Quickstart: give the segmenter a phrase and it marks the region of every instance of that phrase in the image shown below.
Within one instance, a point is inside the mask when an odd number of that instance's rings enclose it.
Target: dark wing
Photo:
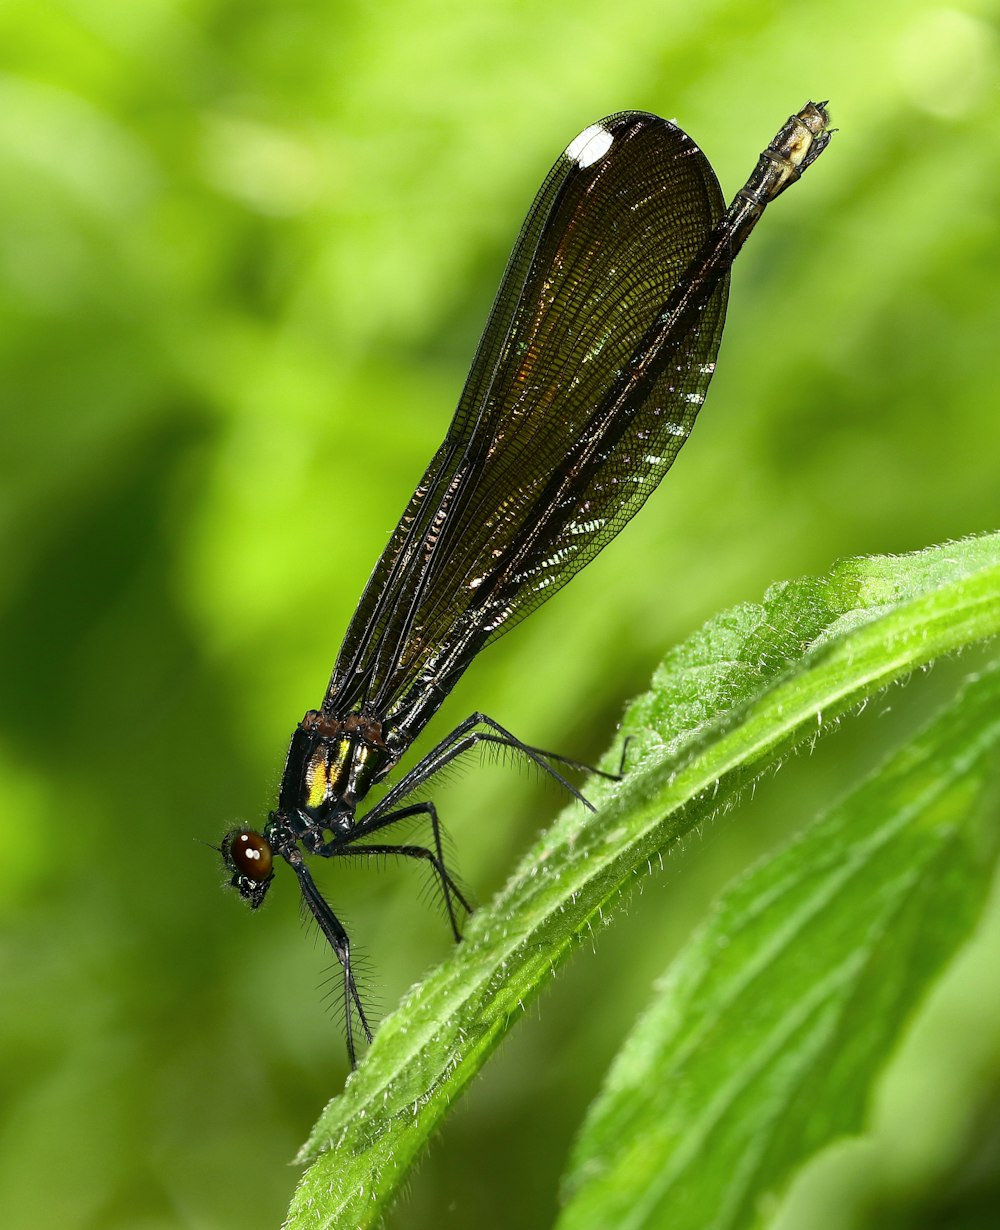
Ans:
[[[453,421],[373,572],[345,638],[322,708],[337,715],[365,705],[408,742],[421,729],[477,652],[553,594],[604,547],[637,511],[669,468],[690,430],[714,369],[725,314],[729,265],[691,312],[674,310],[683,276],[724,211],[720,188],[708,161],[686,133],[659,117],[628,111],[587,128],[557,161],[532,206],[509,262]]]

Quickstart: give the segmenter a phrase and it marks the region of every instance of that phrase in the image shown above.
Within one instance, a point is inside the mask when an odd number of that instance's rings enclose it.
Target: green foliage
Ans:
[[[599,1103],[576,1160],[575,1186],[600,1166],[600,1195],[586,1187],[567,1212],[566,1225],[746,1225],[761,1196],[837,1132],[859,1127],[872,1084],[907,1018],[941,964],[977,923],[994,864],[984,854],[976,805],[996,766],[1000,726],[1000,668],[966,693],[924,738],[902,752],[803,841],[762,868],[720,905],[712,926],[683,952],[655,1010],[641,1024],[612,1075],[615,1091]],[[445,1111],[578,940],[607,918],[629,885],[696,827],[711,821],[736,795],[838,717],[939,655],[1000,633],[1000,535],[970,540],[907,557],[847,561],[826,578],[775,586],[761,607],[744,607],[720,617],[672,653],[649,696],[633,705],[624,727],[640,743],[641,761],[595,815],[576,805],[541,840],[491,907],[475,916],[462,947],[385,1022],[366,1062],[323,1115],[301,1157],[315,1162],[303,1180],[287,1225],[306,1228],[373,1224]],[[717,1116],[727,1125],[722,1141],[704,1139]],[[745,1175],[756,1159],[747,1141],[773,1157]],[[797,1131],[790,1113],[799,1098],[805,1120]]]
[[[994,668],[967,688],[919,738],[908,744],[840,805],[729,890],[657,988],[656,998],[622,1050],[580,1136],[566,1185],[568,1203],[559,1225],[566,1230],[608,1226],[743,1227],[761,1223],[763,1210],[803,1163],[838,1136],[863,1131],[876,1083],[906,1024],[945,963],[973,932],[991,882],[999,833],[984,804],[988,790],[995,796],[1000,728],[1000,669]]]

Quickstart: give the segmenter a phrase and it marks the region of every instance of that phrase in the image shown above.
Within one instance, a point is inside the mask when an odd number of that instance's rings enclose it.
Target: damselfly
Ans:
[[[485,713],[472,713],[362,815],[357,810],[372,788],[389,776],[477,654],[552,595],[609,542],[642,505],[672,464],[690,431],[712,378],[724,323],[731,263],[766,207],[818,157],[830,139],[825,105],[809,103],[782,127],[727,210],[707,157],[680,128],[651,114],[623,111],[590,126],[571,142],[547,176],[520,232],[449,431],[415,490],[360,599],[319,709],[307,712],[292,736],[275,809],[261,833],[242,827],[227,832],[220,847],[231,882],[254,909],[262,905],[278,855],[293,869],[306,905],[342,965],[348,1055],[355,1064],[354,1014],[367,1040],[373,1036],[356,984],[348,934],[312,880],[305,859],[389,855],[426,861],[434,871],[456,940],[467,902],[447,867],[435,804],[413,796],[434,774],[479,743],[508,748],[532,761],[582,799],[560,770],[576,762],[523,743]],[[389,840],[394,825],[415,816],[430,822],[427,846]]]

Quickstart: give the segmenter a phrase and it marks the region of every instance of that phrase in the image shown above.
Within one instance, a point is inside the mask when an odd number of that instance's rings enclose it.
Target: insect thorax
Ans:
[[[279,806],[284,814],[297,813],[303,819],[340,833],[350,831],[356,806],[376,781],[386,773],[393,763],[393,758],[383,739],[381,722],[361,714],[350,714],[343,718],[333,717],[311,709],[305,715],[293,734],[282,779]]]

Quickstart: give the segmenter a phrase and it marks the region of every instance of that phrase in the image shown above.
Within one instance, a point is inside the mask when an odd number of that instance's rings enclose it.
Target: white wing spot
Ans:
[[[601,159],[608,151],[613,143],[613,135],[599,124],[593,124],[584,129],[567,147],[565,153],[570,160],[577,162],[581,168],[589,167]]]
[[[662,425],[669,434],[679,437],[686,437],[689,433],[688,429],[685,425],[672,422],[667,422]]]
[[[581,522],[573,522],[569,524],[568,529],[569,532],[576,535],[593,533],[601,529],[606,523],[607,518],[596,518]]]

